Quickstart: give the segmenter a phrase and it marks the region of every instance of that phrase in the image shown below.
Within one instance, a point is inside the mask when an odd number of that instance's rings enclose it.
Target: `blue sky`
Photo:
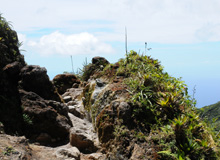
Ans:
[[[148,46],[153,49],[146,53],[159,60],[169,74],[175,77],[182,77],[188,86],[191,94],[195,85],[196,90],[195,97],[197,100],[197,107],[202,107],[220,101],[220,75],[219,71],[220,67],[220,0],[184,0],[180,1],[174,0],[95,0],[40,0],[36,1],[32,0],[21,0],[17,1],[11,0],[4,1],[0,0],[0,12],[11,23],[18,34],[20,41],[23,41],[22,49],[27,50],[23,53],[28,64],[39,65],[46,68],[51,79],[57,74],[63,73],[65,71],[72,71],[70,56],[73,55],[74,70],[81,68],[86,59],[90,62],[93,56],[103,56],[112,63],[125,56],[125,47],[124,43],[125,33],[125,26],[127,27],[128,41],[128,50],[134,50],[141,53],[144,52],[144,44],[148,41]]]

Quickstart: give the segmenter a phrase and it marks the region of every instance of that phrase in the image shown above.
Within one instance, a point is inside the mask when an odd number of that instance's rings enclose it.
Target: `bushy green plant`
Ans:
[[[10,156],[12,154],[17,154],[18,152],[14,150],[15,149],[11,146],[7,146],[7,148],[6,146],[3,152],[2,151],[3,155]]]
[[[185,99],[184,97],[186,93],[185,92],[186,85],[180,80],[182,79],[177,79],[168,75],[168,73],[164,72],[162,67],[158,61],[151,58],[151,57],[138,55],[135,51],[131,51],[125,59],[121,59],[119,62],[120,65],[117,73],[116,74],[121,76],[125,76],[125,82],[129,87],[128,89],[132,96],[131,101],[135,107],[134,108],[133,117],[139,117],[139,121],[143,124],[143,120],[146,125],[144,128],[150,124],[155,123],[159,123],[168,122],[169,119],[172,119],[182,113],[184,106],[180,106],[184,103]],[[144,118],[148,116],[148,119]]]
[[[179,78],[172,77],[166,72],[164,70],[159,61],[147,56],[137,54],[135,51],[130,51],[124,59],[120,59],[118,63],[106,65],[106,67],[101,69],[94,67],[94,64],[86,64],[83,73],[87,80],[92,75],[94,79],[99,76],[110,77],[109,81],[116,85],[120,84],[125,88],[127,100],[131,108],[131,117],[129,117],[128,123],[121,121],[120,123],[116,117],[112,118],[105,109],[98,117],[99,117],[97,128],[101,129],[104,125],[103,124],[111,122],[111,129],[116,139],[127,145],[128,139],[140,143],[148,143],[155,152],[157,158],[164,160],[186,160],[209,159],[218,159],[220,156],[218,152],[219,148],[218,142],[220,138],[220,134],[217,133],[204,122],[195,111],[197,111],[195,107],[196,103],[195,99],[188,95],[188,90],[186,84]],[[84,93],[85,100],[84,103],[85,108],[90,109],[91,107],[91,95],[94,90],[94,86],[89,85],[85,86]],[[98,105],[95,104],[91,110],[94,123],[96,117],[95,117],[99,110]],[[120,78],[120,82],[116,80]],[[103,126],[99,127],[101,123]],[[100,103],[98,100],[96,103]]]
[[[33,123],[33,122],[29,115],[28,115],[24,113],[23,114],[23,118],[24,122],[28,125],[32,125]]]
[[[217,159],[217,149],[219,146],[214,142],[212,132],[206,124],[199,117],[195,112],[195,105],[196,101],[188,95],[186,84],[179,78],[173,77],[163,70],[163,68],[158,61],[147,56],[139,55],[136,52],[132,51],[127,54],[126,58],[119,61],[119,67],[116,73],[117,76],[124,76],[124,83],[128,86],[128,90],[131,96],[129,100],[132,105],[133,103],[133,118],[135,122],[140,130],[139,133],[144,137],[148,136],[147,134],[156,131],[155,136],[151,136],[154,140],[156,145],[160,148],[158,154],[165,159],[204,159],[208,158]],[[166,126],[170,126],[167,129]]]
[[[12,29],[12,25],[11,27],[10,22],[6,21],[6,20],[3,16],[2,18],[2,14],[0,14],[0,53],[1,51],[0,58],[0,67],[2,67],[9,63],[13,62],[14,61],[18,61],[23,63],[24,65],[24,61],[23,56],[20,55],[19,48],[22,44],[22,42],[19,42],[17,35],[17,33],[13,30]]]

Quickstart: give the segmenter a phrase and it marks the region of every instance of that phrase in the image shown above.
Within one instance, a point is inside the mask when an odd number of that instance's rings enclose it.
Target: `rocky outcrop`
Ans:
[[[4,125],[4,129],[6,133],[12,134],[16,132],[17,132],[20,134],[22,133],[23,123],[22,113],[21,104],[18,91],[17,89],[17,85],[16,81],[7,74],[7,69],[0,73],[0,89],[1,87],[0,94],[0,123],[1,121]]]
[[[132,125],[131,121],[132,107],[126,102],[126,98],[127,98],[129,94],[127,90],[125,85],[118,82],[121,82],[120,78],[116,77],[117,81],[116,81],[112,83],[107,82],[103,79],[101,79],[91,80],[89,84],[85,88],[84,96],[85,96],[86,101],[84,104],[86,108],[90,111],[93,123],[97,130],[98,136],[101,143],[107,143],[109,140],[114,138],[114,127],[118,122],[119,124],[119,120],[124,124]],[[88,95],[89,92],[92,95]]]
[[[31,65],[27,65],[21,69],[20,76],[21,80],[19,82],[20,88],[23,88],[24,90],[33,92],[37,94],[43,98],[49,100],[61,101],[54,87],[47,74],[47,70],[46,69],[39,66]]]
[[[19,90],[21,98],[21,100],[23,108],[23,113],[27,115],[26,121],[27,127],[27,136],[33,139],[42,143],[42,144],[60,141],[68,138],[69,130],[71,128],[72,124],[68,116],[67,111],[68,111],[67,106],[61,103],[55,101],[49,100],[45,100],[34,92],[28,92],[23,90]]]
[[[53,79],[52,81],[55,86],[56,87],[58,92],[60,93],[58,94],[62,94],[65,93],[67,89],[72,88],[74,85],[74,88],[77,88],[79,86],[80,82],[80,81],[75,75],[71,74],[58,74],[60,75],[56,75]]]
[[[132,53],[116,65],[108,65],[104,70],[98,69],[91,74],[88,74],[88,84],[85,86],[83,94],[84,99],[83,103],[85,108],[90,114],[92,118],[92,121],[98,134],[99,141],[101,142],[102,151],[107,154],[108,159],[117,159],[121,160],[128,159],[160,159],[158,154],[160,145],[156,144],[153,139],[154,131],[152,131],[152,135],[149,134],[151,131],[153,125],[158,125],[158,118],[161,123],[166,123],[173,118],[182,112],[179,101],[174,100],[174,96],[180,101],[182,93],[177,96],[176,91],[172,98],[164,97],[170,91],[169,87],[166,92],[164,85],[170,80],[172,83],[172,78],[168,79],[166,74],[165,76],[167,79],[161,84],[162,80],[157,80],[153,81],[153,78],[150,77],[151,71],[145,69],[150,66],[157,76],[159,77],[164,74],[158,73],[158,63],[145,56],[140,57]],[[165,106],[159,102],[164,101],[165,98],[167,98],[170,104]],[[145,83],[149,78],[152,83]],[[158,96],[162,96],[160,100],[158,100]],[[139,68],[144,67],[142,72]],[[108,76],[113,75],[110,79]],[[145,73],[145,77],[141,76]],[[94,61],[94,64],[99,63]]]
[[[20,102],[19,95],[17,88],[17,83],[19,71],[21,67],[25,66],[24,57],[20,54],[18,46],[19,42],[17,37],[17,33],[13,30],[11,28],[6,20],[0,15],[0,120],[4,125],[4,129],[6,133],[8,133],[13,134],[17,132],[17,133],[22,134],[22,128],[23,124],[22,111],[20,106]]]

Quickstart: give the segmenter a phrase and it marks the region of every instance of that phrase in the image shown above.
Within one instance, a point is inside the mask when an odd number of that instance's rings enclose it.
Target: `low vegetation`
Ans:
[[[199,114],[200,112],[200,116],[205,122],[206,120],[208,124],[209,123],[211,127],[213,127],[216,132],[218,133],[220,130],[220,102],[217,102],[217,103],[207,106],[206,106],[202,108],[198,109]]]
[[[0,12],[0,52],[1,50],[0,59],[0,68],[1,68],[7,64],[11,62],[18,61],[22,61],[20,62],[24,63],[23,56],[20,55],[19,48],[22,44],[22,42],[19,42],[17,35],[17,33],[13,30],[12,29],[12,25],[11,27],[10,22],[6,21],[7,20],[3,17],[2,16]]]
[[[208,126],[206,122],[201,119],[196,111],[195,104],[195,100],[188,95],[186,84],[179,78],[172,77],[168,73],[164,71],[159,61],[147,56],[138,54],[134,51],[130,51],[124,59],[120,59],[116,64],[110,64],[100,71],[97,69],[95,75],[93,69],[93,78],[112,75],[111,76],[112,81],[115,77],[123,77],[123,84],[127,86],[127,90],[131,96],[127,100],[128,103],[132,105],[132,116],[130,119],[130,124],[134,124],[133,128],[121,121],[114,126],[114,136],[118,139],[122,140],[122,137],[128,137],[131,139],[136,139],[142,143],[147,142],[153,144],[151,145],[157,153],[157,159],[170,160],[172,159],[177,160],[184,160],[189,159],[193,160],[204,159],[220,159],[219,146],[219,140],[220,138],[213,129]],[[92,67],[91,63],[83,68],[88,72],[84,72],[83,76],[88,78],[92,74],[86,70]]]

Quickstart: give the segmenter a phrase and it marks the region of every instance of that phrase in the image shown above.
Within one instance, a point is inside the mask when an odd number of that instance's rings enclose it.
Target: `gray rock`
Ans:
[[[98,139],[96,134],[94,131],[92,124],[86,120],[85,119],[83,120],[75,116],[70,113],[69,114],[70,118],[72,122],[75,125],[71,128],[70,133],[70,144],[73,146],[77,147],[81,152],[86,153],[92,153],[96,151],[98,147]]]
[[[67,159],[70,160],[70,159],[72,160],[76,159],[74,160],[80,160],[80,152],[76,147],[72,147],[70,148],[61,148],[56,151],[56,153],[55,153],[57,158],[61,158],[67,160]]]
[[[66,103],[72,100],[72,97],[70,96],[66,96],[64,97],[63,98],[63,99]]]
[[[66,91],[68,92],[66,92],[61,96],[64,98],[70,96],[72,97],[71,100],[70,100],[67,102],[72,101],[80,101],[81,100],[81,96],[83,91],[83,88],[71,88]]]
[[[102,87],[106,84],[100,80],[102,79],[96,79],[96,83],[98,87]]]
[[[72,106],[77,104],[76,101],[70,101],[66,104],[69,106]]]
[[[84,118],[84,114],[80,111],[80,108],[76,105],[72,106],[68,106],[69,112],[76,116],[77,117],[81,118],[82,120]]]
[[[66,90],[68,91],[63,94],[62,93],[62,97],[69,96],[70,94],[68,90]]]
[[[107,159],[106,155],[105,155],[101,153],[91,153],[93,154],[88,154],[84,155],[84,159],[87,160],[107,160]]]

